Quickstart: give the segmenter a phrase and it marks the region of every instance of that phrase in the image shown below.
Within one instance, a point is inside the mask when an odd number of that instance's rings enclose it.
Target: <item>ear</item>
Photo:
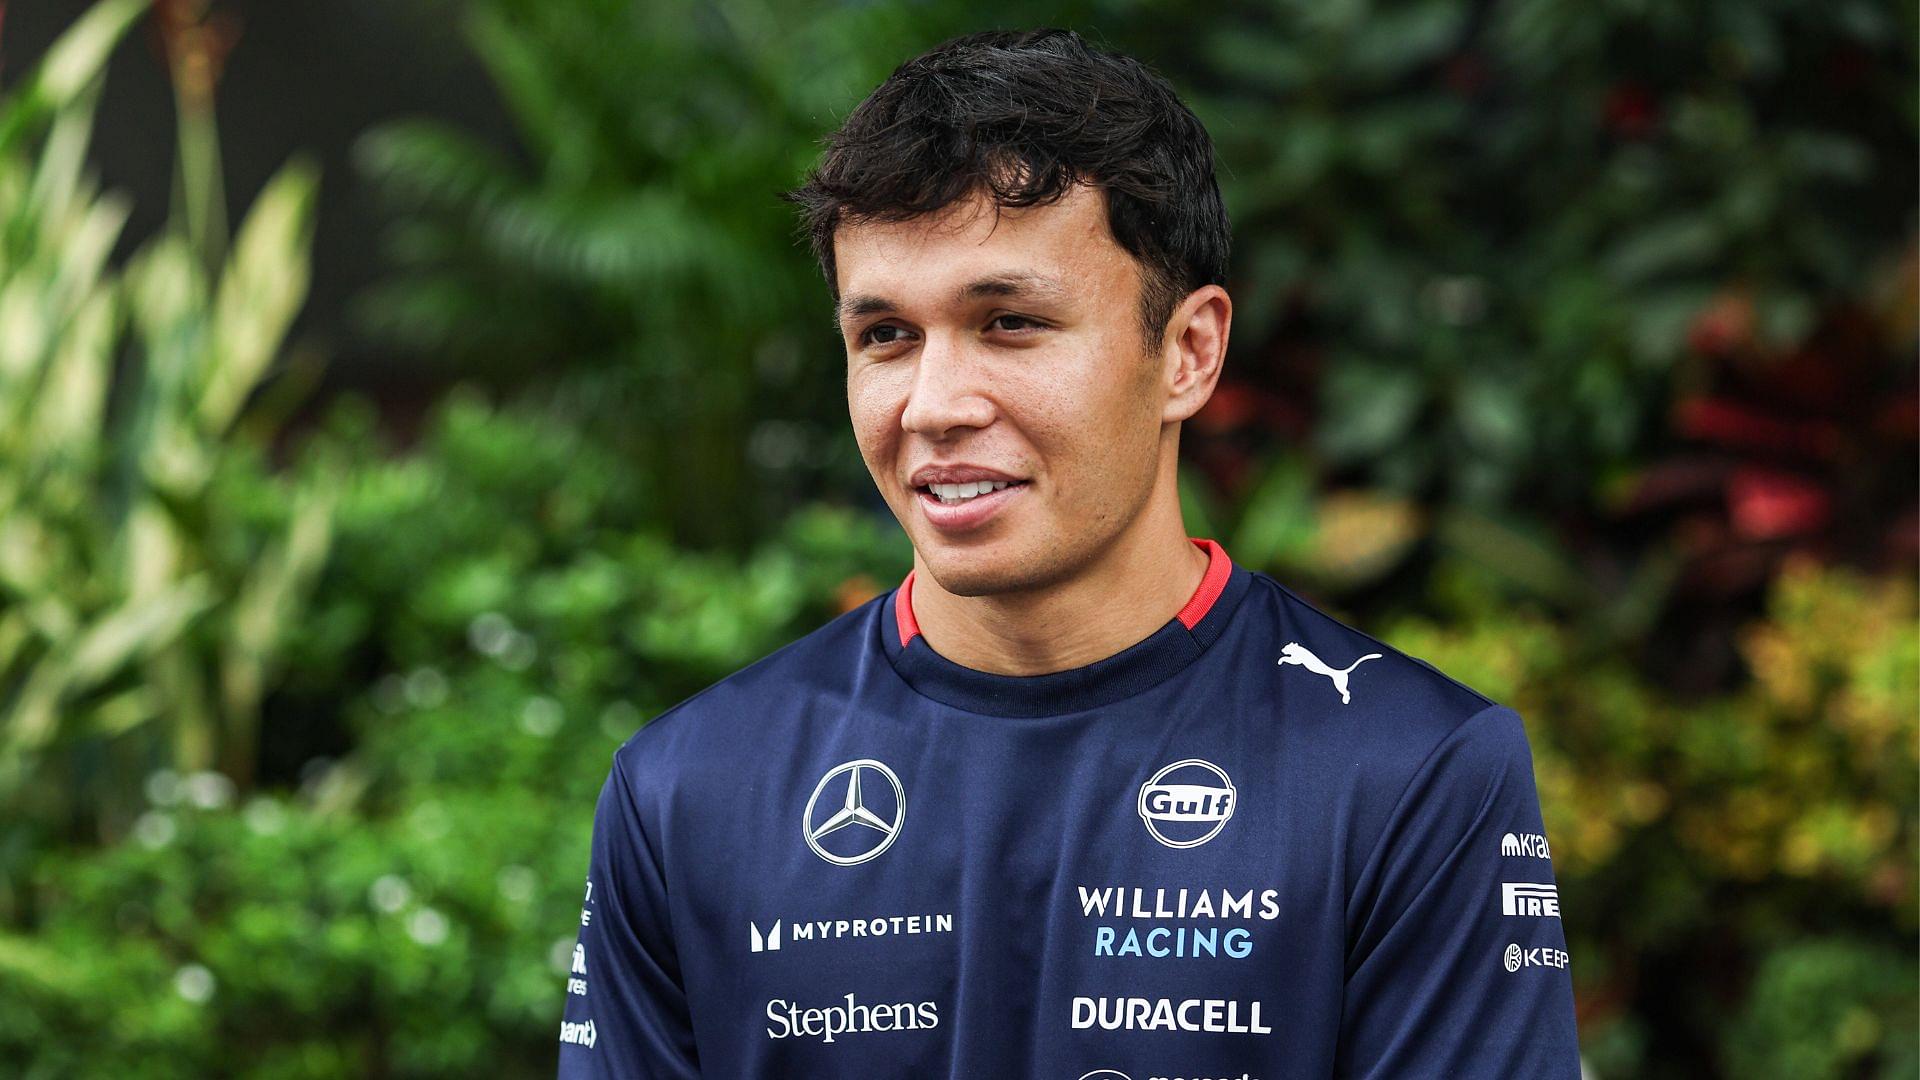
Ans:
[[[1163,347],[1163,385],[1167,393],[1162,423],[1182,422],[1195,414],[1209,399],[1220,376],[1228,344],[1232,312],[1231,298],[1223,287],[1212,283],[1194,291],[1175,309],[1166,329]]]

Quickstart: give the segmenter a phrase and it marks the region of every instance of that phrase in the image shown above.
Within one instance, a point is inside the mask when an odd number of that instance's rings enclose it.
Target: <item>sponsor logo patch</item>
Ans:
[[[763,935],[756,924],[750,922],[750,950],[755,953],[766,951],[778,951],[781,947],[781,920],[775,920],[767,933]]]
[[[808,801],[803,816],[803,834],[808,847],[825,861],[842,866],[857,865],[878,857],[893,844],[903,824],[905,809],[904,789],[897,775],[887,765],[874,759],[856,759],[834,767],[821,778]]]
[[[1146,1080],[1260,1080],[1260,1076],[1255,1076],[1250,1072],[1236,1072],[1231,1076],[1216,1076],[1210,1072],[1182,1072],[1177,1076],[1168,1076],[1162,1072],[1145,1072]],[[1078,1080],[1133,1080],[1133,1076],[1129,1076],[1117,1068],[1096,1068],[1084,1075]]]
[[[1253,952],[1254,938],[1249,928],[1219,924],[1234,921],[1274,921],[1279,915],[1279,892],[1275,889],[1131,888],[1078,886],[1078,895],[1082,918],[1104,920],[1094,925],[1093,948],[1094,956],[1162,958],[1213,958],[1244,959]],[[1128,925],[1127,920],[1143,920],[1148,926]]]
[[[753,953],[776,951],[803,943],[820,942],[851,938],[879,938],[953,932],[954,921],[951,913],[927,913],[912,915],[879,916],[863,918],[814,920],[810,919],[774,920],[764,932],[756,922],[749,922],[749,947]]]
[[[1134,1030],[1269,1035],[1273,1029],[1261,1021],[1262,1003],[1223,999],[1197,999],[1077,997],[1072,999],[1071,1024],[1074,1029]]]
[[[1550,852],[1546,838],[1540,834],[1521,834],[1507,833],[1501,839],[1501,855],[1507,857],[1530,857],[1550,860]]]
[[[859,1004],[854,993],[844,995],[843,1002],[824,1007],[804,1007],[795,1002],[782,999],[769,1000],[765,1008],[768,1038],[777,1040],[795,1037],[817,1038],[827,1044],[851,1034],[930,1029],[938,1027],[937,1003],[932,1001],[873,1004]]]
[[[1159,770],[1138,790],[1137,811],[1150,835],[1161,844],[1174,848],[1190,848],[1205,844],[1219,834],[1234,812],[1237,792],[1225,771],[1212,763],[1196,757],[1171,763]]]
[[[1337,691],[1343,704],[1351,703],[1349,681],[1352,671],[1365,661],[1381,658],[1382,654],[1370,653],[1363,655],[1344,668],[1335,668],[1323,661],[1304,646],[1296,642],[1289,642],[1283,649],[1277,663],[1281,665],[1297,665],[1329,679]]]
[[[1563,969],[1569,967],[1569,954],[1564,950],[1544,947],[1524,948],[1515,942],[1507,946],[1503,954],[1503,965],[1508,972],[1516,972],[1526,967],[1549,967]]]
[[[579,1045],[592,1049],[595,1044],[597,1036],[594,1022],[590,1019],[583,1022],[562,1021],[559,1042]]]
[[[1504,916],[1560,917],[1556,886],[1552,884],[1525,882],[1506,882],[1501,885],[1502,894],[1501,909]]]

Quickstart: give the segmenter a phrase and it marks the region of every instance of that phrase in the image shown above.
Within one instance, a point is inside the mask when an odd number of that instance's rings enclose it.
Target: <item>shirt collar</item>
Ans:
[[[897,672],[917,692],[954,707],[981,714],[1025,718],[1056,715],[1096,708],[1129,697],[1157,684],[1192,662],[1217,638],[1250,584],[1251,573],[1233,563],[1221,545],[1211,539],[1189,538],[1209,554],[1208,566],[1198,587],[1178,613],[1152,635],[1114,655],[1079,668],[1033,676],[999,675],[965,667],[935,652],[920,632],[912,607],[914,572],[910,572],[883,605],[878,629],[888,658]]]

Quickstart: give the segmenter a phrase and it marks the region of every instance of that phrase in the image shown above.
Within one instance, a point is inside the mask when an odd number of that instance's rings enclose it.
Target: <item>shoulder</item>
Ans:
[[[1280,720],[1297,737],[1310,741],[1322,760],[1339,761],[1346,785],[1380,813],[1400,798],[1420,773],[1444,765],[1448,776],[1492,779],[1508,770],[1515,754],[1526,755],[1525,733],[1515,711],[1427,662],[1334,616],[1267,575],[1255,573],[1252,600],[1263,605],[1262,621],[1276,673]]]
[[[1325,680],[1321,667],[1346,672],[1347,698],[1340,701],[1338,683],[1327,679],[1332,694],[1324,700],[1344,706],[1340,712],[1399,727],[1412,726],[1420,731],[1407,733],[1438,735],[1450,720],[1459,721],[1498,703],[1478,690],[1444,672],[1432,664],[1346,622],[1264,573],[1253,573],[1253,599],[1265,607],[1264,617],[1276,637],[1276,662],[1282,666],[1294,665]]]
[[[737,769],[741,762],[777,743],[781,718],[792,714],[780,705],[816,695],[850,695],[870,652],[876,652],[879,605],[892,595],[888,592],[874,598],[703,689],[654,717],[625,741],[614,753],[614,771],[636,787],[677,779],[689,771]]]
[[[1297,752],[1289,756],[1315,763],[1300,779],[1318,803],[1343,818],[1338,832],[1346,837],[1343,869],[1357,896],[1374,895],[1387,862],[1440,860],[1495,819],[1503,831],[1540,832],[1531,757],[1521,717],[1513,710],[1425,661],[1334,617],[1266,575],[1256,575],[1255,597],[1267,607],[1259,624],[1277,671],[1278,723]],[[1346,702],[1320,668],[1348,669]]]

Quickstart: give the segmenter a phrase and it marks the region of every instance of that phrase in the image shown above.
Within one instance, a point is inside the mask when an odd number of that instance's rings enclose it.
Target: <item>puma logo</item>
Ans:
[[[1285,646],[1277,663],[1281,665],[1296,664],[1330,679],[1338,690],[1343,704],[1351,703],[1348,682],[1351,671],[1367,660],[1380,658],[1383,654],[1375,653],[1365,654],[1343,669],[1332,668],[1310,651],[1296,642],[1290,642]]]

